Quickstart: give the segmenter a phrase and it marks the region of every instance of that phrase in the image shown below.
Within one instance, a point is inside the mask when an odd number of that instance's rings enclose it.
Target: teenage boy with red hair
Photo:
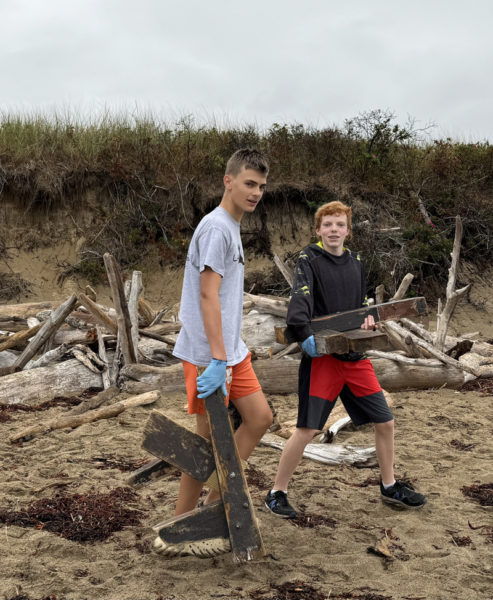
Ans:
[[[282,453],[273,489],[266,495],[265,504],[273,514],[286,518],[296,518],[296,510],[288,503],[287,492],[289,482],[302,457],[304,449],[318,431],[322,430],[339,396],[355,426],[374,422],[376,452],[381,474],[380,492],[383,501],[409,509],[421,508],[426,502],[426,498],[414,490],[411,485],[395,480],[393,467],[394,455],[394,420],[369,359],[358,353],[322,355],[317,353],[311,322],[313,318],[359,308],[366,303],[366,285],[364,265],[359,256],[344,246],[345,241],[351,237],[351,208],[338,201],[322,205],[316,212],[314,222],[318,243],[309,245],[301,251],[296,267],[294,283],[287,316],[288,336],[302,343],[303,353],[299,370],[299,401],[297,426]],[[362,325],[362,329],[372,329],[376,326],[373,317],[368,316]]]

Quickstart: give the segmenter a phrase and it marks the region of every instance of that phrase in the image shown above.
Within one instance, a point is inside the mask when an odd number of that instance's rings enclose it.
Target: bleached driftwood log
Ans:
[[[457,272],[463,229],[460,217],[456,215],[456,227],[453,248],[451,255],[452,258],[446,290],[446,299],[445,304],[442,309],[441,299],[439,300],[437,314],[437,334],[434,346],[440,351],[443,351],[445,339],[449,324],[459,299],[463,295],[470,289],[471,284],[469,284],[459,290],[455,290]]]
[[[47,366],[53,363],[59,362],[63,356],[67,353],[69,347],[64,344],[58,346],[52,350],[46,352],[37,359],[35,360],[31,360],[25,365],[24,370],[28,370],[35,369]]]
[[[121,393],[119,389],[115,386],[111,386],[88,399],[82,402],[67,412],[65,416],[72,415],[79,415],[89,410],[92,410],[100,407],[101,405],[110,401],[119,394]]]
[[[276,253],[273,253],[273,258],[274,262],[291,288],[293,286],[294,278],[294,274],[293,270],[286,265],[280,258]]]
[[[478,377],[493,377],[493,356],[484,356],[480,354],[473,352],[468,352],[460,356],[458,360],[461,364],[466,365],[474,369],[474,370],[478,375]]]
[[[122,352],[125,364],[136,363],[137,350],[134,346],[131,330],[131,324],[127,301],[126,302],[121,274],[117,262],[111,254],[105,253],[103,257],[112,293],[113,302],[117,313],[118,336],[119,336],[121,352]]]
[[[281,326],[285,327],[285,321],[283,318],[269,314],[263,314],[255,312],[243,316],[241,331],[241,337],[249,349],[261,347],[271,347],[273,354],[285,348],[284,345],[277,342],[275,338],[275,326]]]
[[[68,397],[79,394],[90,387],[102,387],[101,374],[97,374],[89,370],[76,359],[72,359],[60,363],[27,371],[21,371],[0,378],[0,402],[10,404],[22,403],[33,406],[58,396]]]
[[[53,342],[55,346],[63,344],[69,346],[80,344],[90,344],[95,342],[97,338],[97,334],[95,329],[75,329],[66,327],[68,328],[61,328],[54,334]]]
[[[410,357],[404,354],[399,354],[396,352],[384,352],[376,350],[370,350],[365,353],[369,358],[380,358],[393,361],[401,364],[426,367],[438,367],[442,364],[441,361],[431,359]]]
[[[183,367],[181,363],[165,367],[161,367],[141,364],[132,364],[123,366],[119,374],[119,387],[124,391],[130,393],[136,393],[155,388],[160,389],[162,393],[179,392],[186,392],[183,371]]]
[[[160,392],[155,390],[117,402],[111,405],[88,411],[79,415],[70,415],[58,417],[30,427],[10,437],[10,442],[13,443],[21,441],[26,441],[37,435],[46,433],[57,429],[68,428],[73,428],[99,420],[113,417],[118,415],[126,409],[138,406],[145,405],[155,402],[159,398]]]
[[[310,443],[305,448],[302,456],[324,464],[334,464],[359,465],[372,466],[376,464],[376,452],[375,447],[360,448],[352,446],[347,446],[320,444],[314,444]],[[286,444],[285,440],[274,434],[266,433],[260,441],[260,444],[282,450]]]
[[[384,358],[374,358],[372,362],[377,376],[382,387],[390,392],[395,391],[425,389],[443,387],[457,389],[470,379],[469,375],[456,368],[443,364],[439,366],[428,367],[398,364],[391,360]],[[185,391],[181,364],[168,367],[155,367],[143,365],[123,367],[121,375],[121,387],[126,391],[134,393],[153,388],[163,388],[167,391]],[[264,392],[268,394],[287,394],[296,393],[298,388],[298,373],[299,359],[292,359],[285,357],[279,360],[257,360],[252,363]]]
[[[7,337],[7,339],[0,344],[0,353],[10,348],[14,348],[20,344],[23,344],[35,335],[43,325],[40,323],[26,330],[22,330],[17,332],[12,335]]]
[[[15,370],[21,370],[27,363],[53,335],[73,309],[77,302],[76,296],[72,295],[53,312],[48,320],[44,322],[40,329],[13,365]]]
[[[404,277],[396,292],[390,300],[398,300],[403,299],[414,277],[414,275],[408,272]]]
[[[98,349],[99,357],[106,367],[102,372],[102,377],[103,387],[105,390],[111,388],[111,383],[109,365],[106,349],[105,342],[103,336],[101,327],[97,325]]]
[[[295,352],[299,351],[299,346],[298,342],[293,342],[274,354],[272,357],[273,359],[277,360],[289,354],[295,353]]]
[[[457,369],[462,369],[470,373],[476,377],[477,375],[473,368],[461,363],[435,348],[421,338],[392,321],[387,321],[386,326],[390,328],[405,339],[408,334],[414,343],[418,346],[424,349],[431,355],[437,358],[442,362]]]
[[[143,289],[142,282],[142,271],[133,271],[132,276],[128,305],[131,325],[131,334],[134,350],[135,348],[135,362],[139,362],[139,354],[137,351],[139,340],[139,297]]]
[[[87,295],[80,293],[78,297],[79,302],[91,313],[96,322],[104,327],[105,329],[116,335],[118,327],[116,321],[110,317],[108,313],[104,310],[90,298]]]
[[[28,317],[35,317],[37,313],[43,310],[54,310],[60,303],[56,301],[47,301],[45,302],[23,303],[11,305],[0,305],[0,330],[15,331],[26,329]]]
[[[319,442],[322,443],[331,443],[339,431],[349,426],[352,422],[351,417],[346,416],[339,419],[320,435]]]
[[[258,311],[267,313],[285,318],[287,315],[287,308],[289,303],[289,299],[280,297],[258,296],[244,292],[244,300],[253,302],[255,307]]]
[[[154,320],[156,316],[156,314],[149,303],[143,298],[139,296],[138,304],[138,308],[139,314],[143,321],[142,326],[145,327],[150,326]]]
[[[375,288],[375,300],[376,304],[380,304],[384,302],[385,287],[382,283]]]

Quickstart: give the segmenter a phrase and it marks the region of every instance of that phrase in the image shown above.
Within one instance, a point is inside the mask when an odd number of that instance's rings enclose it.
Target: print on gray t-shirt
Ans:
[[[202,219],[193,235],[188,252],[184,276],[179,316],[182,326],[173,352],[174,356],[200,366],[207,366],[212,358],[203,323],[200,302],[200,273],[208,266],[222,277],[219,295],[221,308],[223,336],[227,357],[227,366],[232,366],[242,361],[248,353],[248,349],[240,337],[243,302],[244,264],[243,251],[240,233],[240,225],[224,208],[218,207]]]

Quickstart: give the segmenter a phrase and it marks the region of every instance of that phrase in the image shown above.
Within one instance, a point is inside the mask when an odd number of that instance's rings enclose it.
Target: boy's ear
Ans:
[[[228,174],[225,174],[223,178],[223,182],[226,189],[229,189],[233,179],[233,176]]]

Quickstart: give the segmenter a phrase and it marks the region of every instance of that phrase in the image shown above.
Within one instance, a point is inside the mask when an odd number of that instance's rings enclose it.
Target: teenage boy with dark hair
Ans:
[[[245,213],[253,213],[265,190],[269,166],[266,157],[259,151],[251,149],[240,149],[228,160],[223,180],[224,191],[221,203],[201,220],[194,233],[188,250],[182,292],[179,318],[182,324],[173,354],[183,362],[188,401],[188,414],[196,414],[196,429],[198,434],[210,439],[210,431],[202,400],[221,388],[227,401],[231,399],[243,420],[234,437],[241,459],[246,460],[272,422],[272,414],[251,364],[251,356],[240,336],[243,305],[244,257],[240,232],[240,222]],[[203,484],[183,472],[174,515],[179,515],[194,509],[197,505]],[[219,492],[211,490],[204,503],[211,502],[219,498]],[[198,367],[207,367],[199,377]]]
[[[265,504],[275,515],[286,518],[296,518],[296,510],[288,503],[287,492],[289,482],[302,457],[304,449],[318,431],[322,430],[339,396],[355,426],[374,422],[376,451],[381,474],[380,492],[383,501],[409,509],[421,508],[427,500],[408,484],[395,480],[393,467],[394,453],[394,421],[370,361],[358,353],[322,355],[317,353],[311,322],[316,317],[359,308],[366,303],[365,267],[359,256],[345,247],[344,242],[351,236],[351,208],[337,201],[322,205],[315,214],[315,229],[319,242],[302,249],[296,266],[295,277],[287,318],[288,331],[294,339],[302,343],[303,352],[299,370],[299,399],[297,428],[286,444],[281,457],[273,489],[266,495]],[[376,326],[372,316],[368,316],[362,326],[363,329],[372,329]]]

